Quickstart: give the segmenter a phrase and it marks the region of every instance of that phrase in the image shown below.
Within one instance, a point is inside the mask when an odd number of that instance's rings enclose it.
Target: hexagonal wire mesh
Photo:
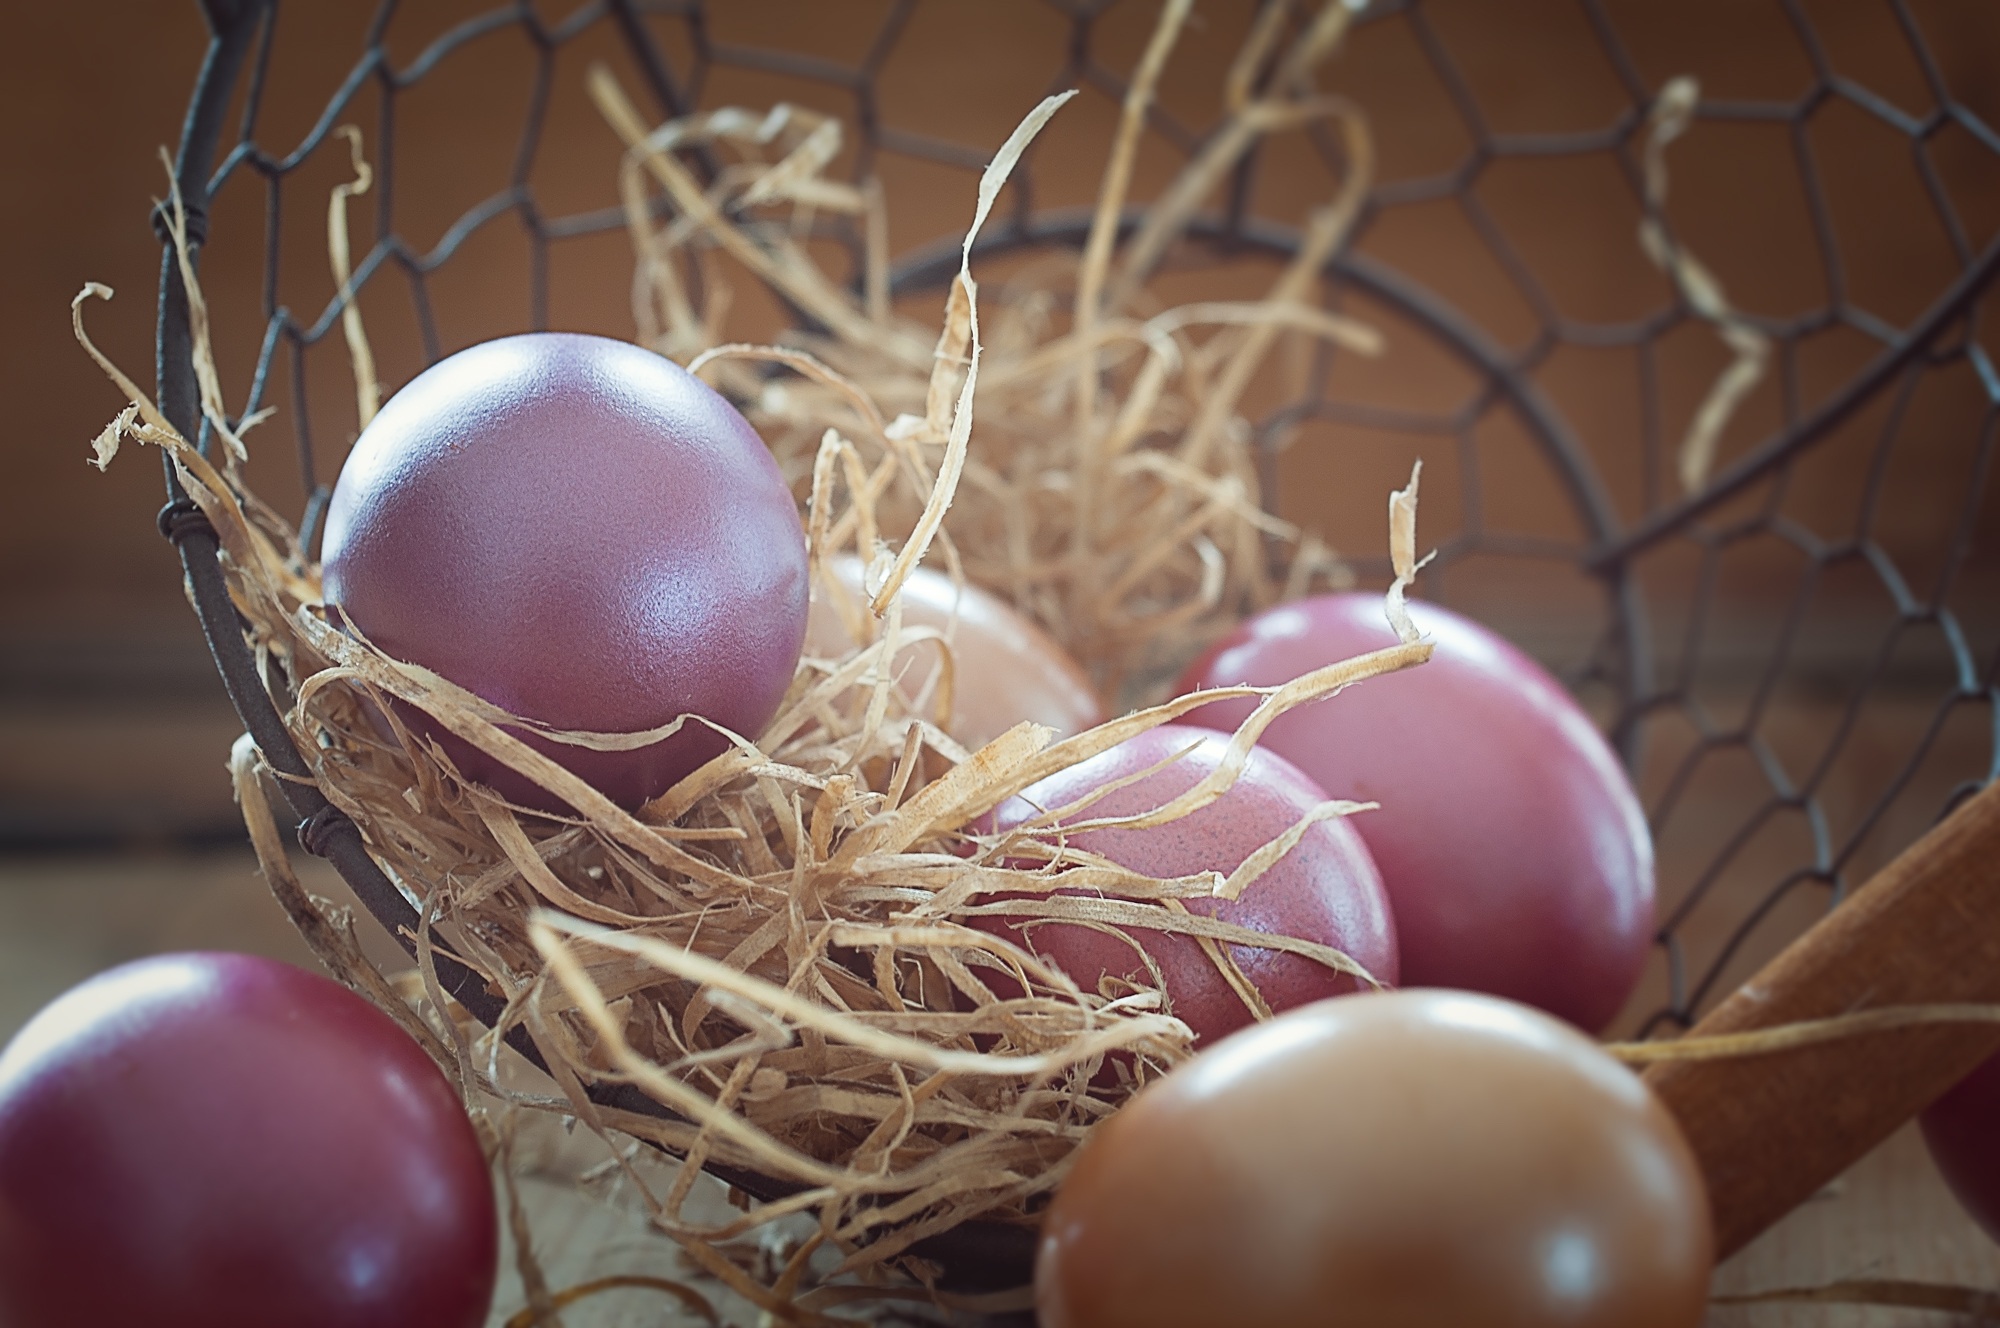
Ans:
[[[1647,186],[1649,119],[1674,68],[1645,12],[1587,0],[1501,42],[1484,7],[1407,0],[1370,5],[1325,82],[1375,111],[1384,176],[1324,284],[1324,300],[1386,328],[1392,352],[1376,365],[1305,351],[1257,400],[1255,424],[1275,505],[1350,547],[1373,547],[1384,480],[1427,458],[1426,538],[1439,548],[1423,591],[1492,618],[1554,663],[1596,708],[1641,785],[1661,850],[1660,965],[1629,1026],[1681,1025],[1996,770],[2000,563],[1978,545],[2000,513],[1988,492],[2000,395],[1987,316],[2000,260],[1991,194],[2000,135],[1968,105],[1911,5],[1844,6],[1814,20],[1801,0],[1774,5],[1762,20],[1790,64],[1788,92],[1695,101],[1684,211]],[[569,55],[592,43],[668,117],[755,90],[848,111],[854,179],[921,162],[973,178],[987,146],[947,141],[883,93],[938,10],[899,0],[841,18],[843,60],[755,32],[742,9],[684,0],[594,0],[551,20],[526,0],[474,16],[396,55],[433,17],[387,0],[368,23],[351,68],[299,138],[277,139],[266,114],[293,14],[272,3],[209,1],[216,39],[198,85],[177,168],[210,264],[260,243],[207,222],[233,199],[263,206],[262,326],[245,416],[288,380],[306,529],[316,525],[331,476],[314,354],[337,350],[340,298],[299,316],[302,282],[280,253],[290,214],[313,216],[326,195],[312,163],[346,159],[335,126],[373,110],[374,235],[353,282],[375,309],[401,284],[414,327],[410,371],[471,340],[548,325],[560,255],[623,229],[619,209],[545,207],[549,108],[580,82]],[[423,245],[408,218],[430,177],[409,175],[405,100],[477,51],[512,42],[528,91],[504,121],[485,83],[466,111],[477,136],[511,141],[503,174]],[[1169,279],[1229,278],[1295,246],[1289,203],[1328,191],[1347,166],[1333,137],[1253,152],[1174,258]],[[1114,106],[1153,4],[1051,0],[1039,20],[1047,88],[1093,88]],[[162,524],[180,539],[226,680],[267,756],[296,774],[184,498],[175,492]],[[990,268],[1010,252],[1080,244],[1087,225],[1036,147],[978,249]],[[1677,485],[1678,443],[1731,355],[1719,333],[1762,344],[1767,371],[1734,413],[1713,463]],[[1642,222],[1676,245],[1678,217],[1752,303],[1791,308],[1705,321],[1692,282],[1669,280],[1641,254]],[[310,834],[386,922],[403,906],[310,788],[290,790]],[[497,316],[461,282],[452,298],[475,307],[447,336],[446,277],[496,231],[522,241],[505,265],[480,255],[480,282],[525,285],[522,308]],[[163,276],[162,403],[185,428],[197,419],[178,279]],[[1196,114],[1163,94],[1147,146],[1170,169],[1204,142]],[[899,298],[940,287],[957,261],[951,238],[896,266]],[[1699,175],[1704,152],[1734,131],[1759,137],[1736,174]],[[1512,94],[1496,50],[1527,79],[1586,89],[1568,104]],[[860,268],[861,235],[834,218],[817,228]],[[1219,15],[1207,45],[1251,19],[1247,3]],[[1888,91],[1843,71],[1863,48]],[[1363,582],[1387,579],[1380,561],[1354,558]],[[1365,528],[1340,504],[1365,493]]]

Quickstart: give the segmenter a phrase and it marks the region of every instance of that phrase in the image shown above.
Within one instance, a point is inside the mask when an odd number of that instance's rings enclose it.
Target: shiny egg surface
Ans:
[[[477,1328],[485,1322],[498,1264],[498,1218],[486,1158],[454,1087],[394,1020],[339,984],[276,961],[239,954],[187,953],[140,960],[100,974],[45,1007],[0,1054],[0,1324],[30,1328]]]
[[[1512,1002],[1456,991],[1408,990],[1323,1001],[1230,1037],[1149,1086],[1091,1134],[1045,1218],[1035,1281],[1041,1328],[1284,1328],[1311,1323],[1406,1328],[1696,1328],[1704,1318],[1713,1250],[1707,1199],[1691,1154],[1672,1119],[1638,1079],[1570,1026]]]
[[[619,734],[649,731],[691,713],[751,739],[770,720],[796,669],[809,606],[804,539],[796,506],[767,447],[724,398],[673,362],[632,344],[581,334],[536,333],[481,343],[433,365],[389,399],[355,444],[330,499],[323,550],[324,595],[341,618],[394,658],[426,667],[510,713],[561,730]],[[670,738],[631,750],[596,750],[524,733],[519,736],[628,808],[659,794],[728,745],[709,726],[691,721]],[[466,776],[530,807],[558,811],[562,802],[471,744],[442,733],[441,743]]]
[[[1484,625],[1432,604],[1412,603],[1412,618],[1436,645],[1431,659],[1419,667],[1373,679],[1278,717],[1259,744],[1286,757],[1335,797],[1378,802],[1381,809],[1352,818],[1377,863],[1397,918],[1406,984],[1475,990],[1522,1001],[1597,1033],[1613,1020],[1637,986],[1652,938],[1655,890],[1653,849],[1646,819],[1621,765],[1591,721],[1556,678]],[[1245,623],[1182,676],[1180,690],[1243,683],[1275,685],[1322,666],[1396,643],[1377,594],[1320,596],[1275,608]],[[1248,701],[1205,706],[1188,721],[1232,730],[1250,711]]]

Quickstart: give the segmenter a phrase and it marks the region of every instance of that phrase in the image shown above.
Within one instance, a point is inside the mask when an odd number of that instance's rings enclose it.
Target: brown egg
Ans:
[[[1093,1134],[1046,1216],[1035,1281],[1041,1328],[1251,1328],[1334,1323],[1380,1328],[1695,1328],[1703,1319],[1713,1251],[1706,1196],[1692,1157],[1671,1118],[1637,1078],[1569,1025],[1511,1002],[1455,991],[1409,990],[1322,1001],[1232,1036],[1149,1087]]]
[[[977,748],[1026,719],[1046,724],[1062,738],[1091,727],[1105,719],[1101,704],[1081,667],[1042,628],[989,592],[967,584],[962,592],[947,574],[921,566],[907,579],[902,594],[904,628],[927,627],[948,633],[955,667],[952,715],[946,729],[968,748]],[[804,653],[825,657],[841,657],[860,643],[846,625],[867,615],[859,558],[844,554],[830,558],[814,584]],[[941,649],[935,641],[915,643],[897,654],[903,695],[916,699],[937,672]]]

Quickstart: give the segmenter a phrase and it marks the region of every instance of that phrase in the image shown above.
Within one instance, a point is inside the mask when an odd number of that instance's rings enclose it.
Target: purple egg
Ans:
[[[426,667],[511,713],[562,729],[614,734],[650,730],[689,713],[753,739],[773,715],[797,667],[808,615],[805,541],[796,506],[769,451],[747,421],[717,393],[671,361],[630,343],[581,334],[538,333],[493,340],[452,355],[419,375],[387,402],[348,455],[328,509],[323,551],[326,600],[391,657]],[[728,745],[710,727],[691,721],[674,737],[631,751],[600,751],[519,735],[614,800],[630,808],[665,791]],[[558,811],[561,801],[468,744],[424,720],[465,775],[524,805]]]
[[[1286,757],[1334,796],[1382,804],[1351,820],[1375,859],[1396,917],[1405,985],[1461,988],[1521,1001],[1596,1033],[1614,1019],[1639,982],[1652,932],[1655,893],[1653,848],[1643,812],[1615,755],[1566,689],[1541,666],[1484,626],[1432,604],[1414,604],[1414,621],[1436,643],[1433,657],[1420,667],[1364,682],[1340,695],[1287,712],[1268,727],[1259,744]],[[1396,644],[1379,595],[1358,593],[1311,598],[1273,609],[1244,623],[1181,676],[1178,691],[1237,684],[1278,685],[1324,665]],[[1249,714],[1252,703],[1232,700],[1188,715],[1189,722],[1231,730]]]
[[[1312,941],[1344,951],[1385,984],[1399,979],[1396,925],[1368,851],[1345,818],[1318,822],[1236,900],[1185,899],[1187,910],[1263,933]],[[1233,785],[1217,801],[1180,819],[1146,829],[1099,829],[1068,835],[1063,842],[1149,876],[1172,877],[1210,871],[1228,874],[1327,800],[1323,791],[1289,762],[1267,751],[1255,749]],[[1135,815],[1168,803],[1220,766],[1228,741],[1207,730],[1172,724],[1157,727],[1037,783],[999,807],[992,822],[1006,830],[1124,778],[1134,781],[1105,795],[1068,821]],[[1247,1007],[1191,936],[1136,930],[1131,937],[1159,967],[1171,1009],[1205,1045],[1253,1022]],[[1127,941],[1087,926],[1045,921],[1017,922],[1001,914],[977,916],[973,923],[1043,957],[1086,990],[1096,992],[1104,978],[1145,981],[1146,967]],[[1252,946],[1228,945],[1227,949],[1251,984],[1275,1013],[1365,988],[1359,981],[1304,957]],[[994,990],[1013,996],[1004,980]]]
[[[500,1227],[485,1155],[454,1087],[394,1020],[339,984],[276,961],[241,954],[195,953],[154,957],[111,969],[63,995],[33,1018],[0,1054],[0,1324],[52,1328],[476,1328],[485,1323],[497,1271]]]
[[[2000,1242],[2000,1055],[1994,1055],[1932,1105],[1920,1117],[1923,1136],[1935,1164],[1962,1206],[1996,1242]]]

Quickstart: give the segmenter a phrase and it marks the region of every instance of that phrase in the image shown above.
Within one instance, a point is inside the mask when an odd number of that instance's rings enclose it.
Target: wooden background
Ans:
[[[116,287],[119,299],[89,311],[94,336],[147,382],[158,249],[144,221],[204,43],[191,4],[146,0],[108,20],[87,6],[32,6],[11,16],[0,96],[7,104],[0,372],[11,412],[4,447],[13,498],[0,542],[0,838],[222,832],[229,819],[216,755],[194,755],[196,720],[221,722],[169,552],[149,520],[159,501],[154,458],[127,455],[105,476],[86,467],[87,441],[121,403],[67,334],[68,300],[86,279]],[[1673,150],[1672,222],[1744,308],[1778,316],[1816,305],[1825,293],[1785,126],[1701,123]],[[1043,0],[920,4],[878,83],[881,115],[893,126],[984,151],[1054,82],[1068,20]],[[1636,205],[1604,161],[1505,160],[1485,172],[1477,196],[1565,317],[1628,318],[1661,305],[1668,288],[1635,243]],[[529,44],[510,31],[468,47],[399,100],[394,226],[422,251],[503,179],[516,148],[532,67]],[[1812,123],[1853,297],[1889,322],[1908,321],[1956,271],[1901,136],[1838,105]],[[1495,6],[1456,1],[1427,9],[1496,132],[1600,128],[1625,102],[1578,6],[1562,0]],[[1285,453],[1281,508],[1349,551],[1379,551],[1381,495],[1426,455],[1425,540],[1450,538],[1469,491],[1449,441],[1315,423]],[[1649,85],[1693,73],[1714,98],[1796,98],[1812,76],[1795,29],[1768,0],[1625,1],[1607,7]],[[1366,29],[1328,74],[1369,111],[1386,180],[1445,170],[1470,149],[1465,123],[1400,23]],[[1918,578],[1936,560],[1941,517],[1963,499],[1977,388],[1963,373],[1920,396],[1876,523],[1882,546]],[[1415,274],[1512,347],[1532,333],[1532,309],[1449,201],[1404,208],[1363,237],[1362,250]],[[1590,450],[1628,521],[1661,485],[1638,464],[1639,396],[1630,356],[1566,347],[1533,373]],[[289,2],[259,135],[279,152],[299,141],[352,64],[374,7],[354,0]],[[563,49],[532,184],[549,214],[613,203],[616,145],[581,93],[582,69],[601,58],[639,89],[608,35]],[[240,398],[262,333],[263,194],[241,174],[218,202],[204,261],[225,380]],[[1456,596],[1557,662],[1576,662],[1598,593],[1573,569],[1488,561],[1456,573]],[[444,350],[527,325],[528,245],[505,217],[475,233],[429,285]],[[889,7],[887,0],[737,0],[716,10],[711,37],[855,63]],[[1813,0],[1802,5],[1836,70],[1920,115],[1929,98],[1887,6],[1877,0]],[[1477,426],[1484,518],[1498,528],[1575,538],[1577,520],[1509,417],[1495,412]],[[1394,314],[1358,303],[1389,335],[1390,355],[1336,376],[1350,401],[1439,412],[1461,405],[1471,383]],[[348,174],[339,150],[320,153],[285,186],[280,294],[305,322],[319,316],[334,289],[324,253],[325,192]],[[628,246],[617,232],[558,247],[550,275],[552,325],[630,336]],[[1914,6],[1955,97],[2000,124],[2000,8],[1980,0],[1934,0]],[[1208,0],[1169,68],[1161,103],[1194,129],[1213,120],[1221,71],[1255,8],[1248,0]],[[882,160],[898,251],[955,234],[971,209],[972,172],[894,154]],[[1116,102],[1089,85],[1036,149],[1037,206],[1089,203]],[[1723,576],[1720,656],[1759,657],[1774,610],[1798,586],[1797,558],[1754,544],[1734,552]],[[1857,478],[1878,413],[1797,475],[1785,511],[1828,536],[1852,525]],[[320,479],[330,479],[355,425],[348,366],[336,335],[314,349],[304,371]],[[1658,365],[1666,426],[1677,432],[1728,357],[1711,330],[1689,324],[1663,342]],[[1976,243],[2000,220],[2000,171],[1956,131],[1938,135],[1932,156]],[[281,362],[251,479],[284,510],[299,510],[292,385]],[[363,295],[371,336],[390,388],[423,362],[407,288],[392,274]],[[830,84],[718,67],[704,100],[763,107],[780,100],[851,114],[853,98]],[[1257,175],[1253,208],[1292,221],[1331,187],[1295,143],[1279,143]],[[1834,658],[1873,642],[1848,620],[1882,616],[1881,587],[1860,575],[1831,577],[1814,641]],[[1820,400],[1872,353],[1864,336],[1835,329],[1800,357],[1800,393]],[[485,6],[474,0],[420,0],[390,25],[391,59],[405,64],[434,37]],[[1129,68],[1151,24],[1152,7],[1125,0],[1098,22],[1093,55],[1114,74]],[[1740,410],[1725,438],[1724,459],[1775,428],[1781,407],[1773,374]],[[1968,604],[2000,594],[2000,539],[1980,538],[1960,594]],[[1647,570],[1667,623],[1692,582],[1692,560],[1670,554]],[[770,335],[778,311],[740,282],[731,334]],[[1180,158],[1149,141],[1136,193],[1158,190]],[[379,144],[378,101],[367,89],[343,118]],[[373,241],[379,194],[353,205],[359,247]],[[1989,486],[1983,526],[2000,529],[2000,486]],[[660,24],[671,59],[687,56],[678,25]],[[1267,268],[1228,274],[1238,292]]]

